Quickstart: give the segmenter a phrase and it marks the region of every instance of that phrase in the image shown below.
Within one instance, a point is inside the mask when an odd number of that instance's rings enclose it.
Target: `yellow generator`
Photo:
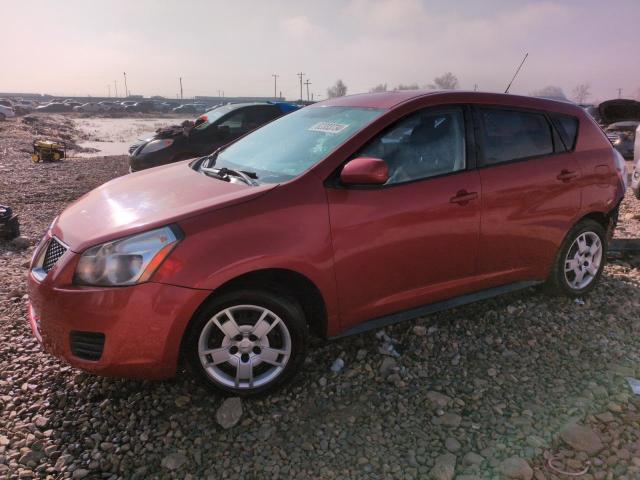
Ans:
[[[35,162],[50,162],[57,161],[65,157],[66,147],[65,143],[46,140],[37,140],[33,142],[33,153],[31,158]]]

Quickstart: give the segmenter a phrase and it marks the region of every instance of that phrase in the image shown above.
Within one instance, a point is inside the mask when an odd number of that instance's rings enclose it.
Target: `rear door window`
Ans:
[[[478,112],[481,126],[481,140],[484,163],[490,165],[521,159],[552,154],[554,151],[551,127],[544,114],[540,113],[494,108],[479,108]]]

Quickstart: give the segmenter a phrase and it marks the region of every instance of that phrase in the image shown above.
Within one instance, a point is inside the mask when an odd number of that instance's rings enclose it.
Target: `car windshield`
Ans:
[[[215,163],[215,167],[224,167],[257,173],[259,183],[277,183],[289,180],[297,176],[323,159],[347,139],[382,114],[383,110],[370,108],[332,107],[310,107],[301,109],[272,122],[246,136],[219,153]]]

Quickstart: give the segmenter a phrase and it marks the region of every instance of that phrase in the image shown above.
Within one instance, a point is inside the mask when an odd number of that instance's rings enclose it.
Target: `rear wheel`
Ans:
[[[307,328],[303,311],[296,301],[278,294],[260,290],[237,290],[213,299],[195,318],[186,337],[186,347],[189,363],[206,385],[227,395],[250,396],[268,391],[280,386],[293,376],[303,362],[306,351]]]
[[[573,297],[584,295],[593,289],[601,275],[605,264],[607,247],[606,232],[600,224],[592,220],[583,220],[574,227],[566,237],[561,247],[553,269],[547,283],[551,290],[555,293],[561,293]]]

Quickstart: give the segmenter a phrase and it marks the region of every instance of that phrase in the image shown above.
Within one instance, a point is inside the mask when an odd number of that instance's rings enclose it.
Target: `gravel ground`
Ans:
[[[574,472],[589,469],[580,479],[640,479],[640,396],[634,396],[625,378],[640,378],[640,311],[638,257],[612,258],[596,291],[581,301],[549,297],[533,289],[386,328],[399,357],[386,356],[379,351],[383,341],[375,332],[328,343],[315,341],[303,372],[286,389],[255,401],[224,400],[199,387],[187,371],[171,381],[151,382],[99,378],[79,372],[44,353],[30,334],[25,315],[25,277],[32,246],[0,243],[0,478],[240,478],[370,478],[374,479],[422,478],[470,480],[474,478],[567,479],[548,466],[549,460],[559,469]],[[91,188],[126,172],[126,157],[70,159],[54,164],[32,164],[28,156],[35,131],[72,140],[77,133],[69,119],[51,114],[26,125],[20,120],[0,123],[0,202],[12,205],[20,217],[23,234],[32,245],[63,206]],[[623,236],[636,235],[640,203],[628,195],[621,215]],[[346,365],[340,372],[331,372],[330,365],[340,357]]]

